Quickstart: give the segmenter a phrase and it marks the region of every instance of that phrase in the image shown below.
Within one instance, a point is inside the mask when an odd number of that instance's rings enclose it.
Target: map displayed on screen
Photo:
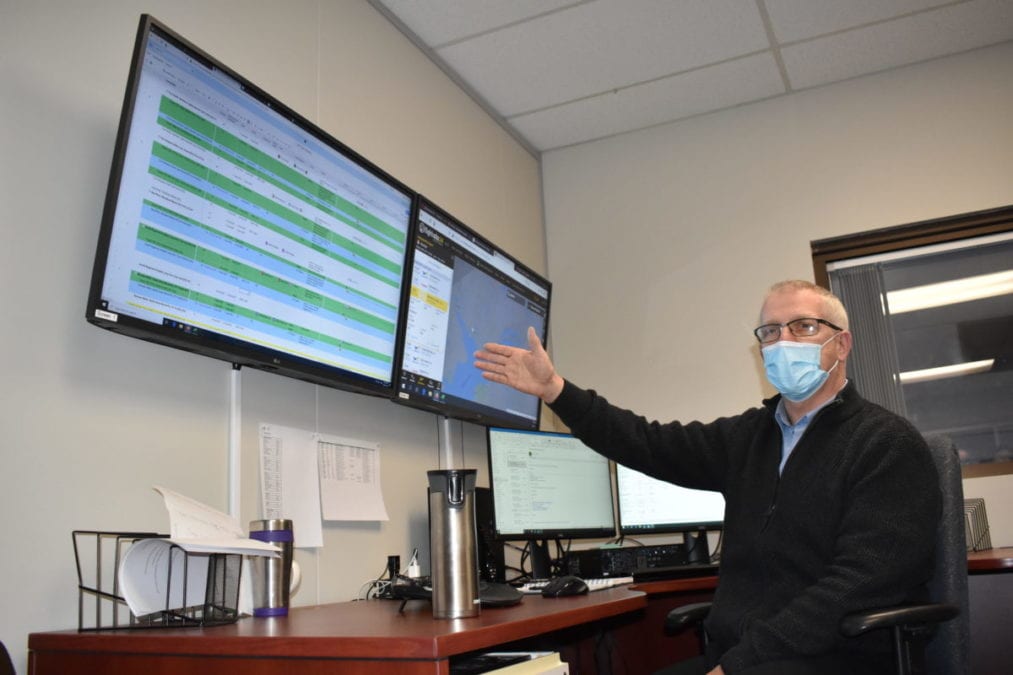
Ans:
[[[481,403],[500,410],[525,410],[530,408],[530,397],[515,390],[485,380],[473,363],[473,354],[487,342],[521,346],[527,345],[527,327],[540,325],[544,318],[540,313],[530,309],[522,296],[467,262],[459,259],[455,262],[450,311],[451,322],[449,326],[443,380],[443,391],[449,395]]]
[[[485,380],[474,364],[474,353],[489,341],[525,347],[528,327],[533,327],[544,341],[547,322],[550,285],[462,225],[424,205],[419,210],[401,376],[398,385],[398,399],[445,412],[448,416],[486,418],[533,428],[537,424],[540,403],[537,398]]]

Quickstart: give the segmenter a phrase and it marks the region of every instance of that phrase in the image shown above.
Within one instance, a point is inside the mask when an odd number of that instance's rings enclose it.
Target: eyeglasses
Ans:
[[[843,329],[823,319],[817,318],[801,318],[784,323],[763,324],[753,331],[760,344],[769,344],[780,340],[782,327],[787,327],[794,337],[811,337],[817,335],[820,329],[820,324],[826,325],[835,330],[842,331]]]

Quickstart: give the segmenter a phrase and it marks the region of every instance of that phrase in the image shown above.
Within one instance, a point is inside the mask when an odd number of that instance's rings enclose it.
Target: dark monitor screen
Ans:
[[[495,535],[502,540],[527,540],[546,554],[543,541],[564,538],[611,538],[615,533],[610,462],[570,434],[490,427],[488,431],[490,482],[493,500],[493,516]],[[548,577],[546,560],[536,560],[532,550],[534,576]]]
[[[335,387],[384,396],[392,394],[414,192],[275,99],[148,15],[141,17],[113,158],[86,315],[88,321],[104,328],[154,342]]]
[[[482,424],[537,429],[541,406],[538,398],[483,379],[481,371],[474,366],[474,352],[488,342],[526,347],[528,327],[533,327],[544,343],[547,329],[551,284],[467,226],[427,200],[420,197],[416,215],[403,348],[395,400],[451,417]]]
[[[633,469],[616,464],[618,514],[620,535],[627,536],[688,532],[721,527],[724,515],[724,498],[720,493],[686,488],[653,478]]]

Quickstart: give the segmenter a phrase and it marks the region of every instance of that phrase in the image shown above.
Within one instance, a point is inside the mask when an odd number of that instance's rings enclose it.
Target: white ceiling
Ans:
[[[1013,40],[1013,0],[369,0],[535,155],[536,153],[783,95],[867,74]]]

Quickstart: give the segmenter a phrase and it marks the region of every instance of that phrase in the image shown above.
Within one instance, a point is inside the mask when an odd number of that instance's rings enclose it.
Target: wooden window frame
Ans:
[[[915,248],[928,245],[952,242],[993,234],[1013,231],[1013,205],[1001,207],[862,232],[848,235],[812,241],[811,248],[815,283],[829,289],[828,264],[849,259]],[[962,469],[964,478],[997,475],[1013,474],[1013,461],[991,464],[966,465]]]

